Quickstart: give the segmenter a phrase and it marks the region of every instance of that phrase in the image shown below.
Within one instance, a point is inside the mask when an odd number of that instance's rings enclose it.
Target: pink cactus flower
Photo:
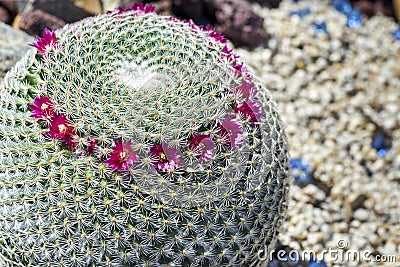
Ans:
[[[129,10],[121,7],[118,7],[116,8],[115,9],[111,11],[107,11],[106,14],[113,14],[120,15],[126,12],[127,11]]]
[[[240,123],[236,121],[230,116],[228,116],[225,120],[220,123],[217,128],[217,135],[222,139],[222,143],[226,144],[226,145],[237,148],[243,141],[243,131]]]
[[[234,88],[234,94],[240,97],[240,98],[248,100],[249,98],[258,99],[259,97],[259,93],[257,89],[255,87],[253,82],[247,79],[244,79],[240,85]]]
[[[235,60],[234,64],[233,62],[233,67],[236,71],[235,72],[236,75],[240,77],[245,71],[245,69],[243,65],[243,61],[242,63],[239,63]]]
[[[72,151],[76,151],[79,141],[80,137],[78,135],[74,134],[70,133],[72,134],[66,134],[63,139],[63,141],[67,144],[68,148]]]
[[[64,114],[58,114],[56,115],[55,115],[51,122],[49,129],[50,130],[46,133],[50,136],[55,139],[57,138],[62,139],[67,138],[67,136],[75,134],[74,133],[74,129],[71,122],[68,120]]]
[[[222,34],[217,32],[209,25],[208,24],[204,30],[208,33],[207,34],[208,36],[213,38],[214,40],[223,44],[226,44],[227,42],[227,41]]]
[[[214,150],[215,150],[215,145],[210,136],[206,135],[194,134],[192,138],[190,139],[189,144],[189,148],[201,162],[212,159]]]
[[[234,54],[232,49],[229,49],[227,45],[225,45],[221,51],[221,53],[222,57],[226,58],[230,61],[232,61],[236,62],[236,60],[239,56]]]
[[[31,115],[31,117],[50,122],[53,118],[55,115],[55,111],[54,106],[55,108],[55,103],[51,101],[48,97],[44,96],[37,97],[37,95],[34,99],[34,104],[32,105],[28,105],[28,109],[32,110]]]
[[[30,44],[29,45],[34,47],[36,48],[45,56],[47,55],[47,51],[52,48],[53,49],[57,49],[58,45],[57,37],[56,36],[54,30],[50,31],[50,30],[46,28],[44,31],[43,36],[42,38],[38,36],[36,36],[36,39],[37,41]]]
[[[155,10],[155,6],[151,5],[145,4],[138,2],[139,3],[134,3],[130,8],[130,10],[135,11],[140,11],[146,14],[149,13],[153,13]]]
[[[244,101],[241,105],[235,105],[234,107],[234,111],[239,114],[242,119],[247,120],[252,123],[257,123],[262,116],[264,114],[262,113],[260,105],[256,102],[248,100]]]
[[[154,167],[160,171],[167,172],[174,171],[175,169],[180,167],[180,155],[178,155],[177,151],[175,148],[169,147],[167,143],[166,143],[155,145],[150,149],[151,159]]]
[[[112,171],[117,170],[121,171],[129,169],[130,165],[138,161],[138,157],[134,152],[132,148],[132,143],[130,139],[127,143],[123,143],[122,140],[118,140],[113,148],[113,150],[108,159],[104,161],[107,164],[112,168]]]
[[[96,139],[92,139],[88,138],[87,142],[86,153],[89,154],[89,155],[94,153],[97,146],[97,141]]]
[[[185,19],[184,22],[190,26],[192,30],[204,29],[202,28],[204,27],[196,25],[192,19]]]

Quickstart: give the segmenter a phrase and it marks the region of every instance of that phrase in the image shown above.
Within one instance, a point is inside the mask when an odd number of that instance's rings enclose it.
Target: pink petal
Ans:
[[[253,82],[247,79],[244,79],[241,84],[234,89],[234,93],[239,95],[240,97],[244,99],[248,99],[252,98],[257,99],[259,98],[258,91],[255,87]]]
[[[30,44],[29,45],[34,47],[38,49],[42,54],[46,56],[46,53],[49,48],[56,49],[58,43],[54,30],[51,31],[46,28],[44,31],[43,36],[42,38],[38,36],[36,36],[36,39],[37,41]]]
[[[158,170],[166,172],[168,171],[172,171],[181,166],[180,163],[180,155],[178,155],[177,151],[178,150],[172,147],[169,147],[167,143],[163,143],[163,144],[154,145],[150,150],[150,152],[152,159],[153,166],[157,168]]]
[[[138,157],[136,153],[133,152],[131,139],[126,144],[122,143],[122,140],[118,140],[113,148],[113,150],[108,159],[103,162],[107,163],[112,169],[112,171],[117,170],[121,171],[129,169],[132,164],[138,161]]]
[[[71,135],[74,133],[74,129],[71,122],[68,120],[64,114],[57,114],[53,119],[51,122],[49,131],[46,133],[49,135],[53,138],[56,139],[54,138],[64,139],[66,136]]]
[[[40,97],[36,96],[34,100],[34,104],[33,105],[29,104],[28,107],[32,112],[31,113],[31,117],[43,120],[50,121],[51,121],[55,114],[55,109],[54,111],[55,103],[51,101],[48,97],[44,96],[40,96]]]
[[[242,119],[247,120],[247,119],[252,123],[258,122],[261,117],[262,117],[263,113],[262,113],[260,105],[256,102],[248,100],[247,100],[240,105],[235,105],[234,107],[234,111],[240,115]]]
[[[235,120],[233,120],[231,116],[228,116],[227,118],[218,125],[218,130],[217,135],[219,135],[223,141],[223,143],[229,146],[237,148],[243,141],[243,131],[241,127],[241,124]]]
[[[192,138],[190,139],[189,144],[189,149],[193,151],[195,155],[201,162],[204,161],[211,159],[213,155],[213,153],[215,149],[215,145],[210,136],[206,135],[194,134]]]

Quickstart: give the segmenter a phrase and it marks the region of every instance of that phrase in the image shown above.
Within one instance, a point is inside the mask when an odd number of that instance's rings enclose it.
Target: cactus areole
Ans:
[[[9,266],[258,266],[262,264],[259,252],[267,253],[273,245],[286,212],[289,184],[287,143],[276,109],[267,91],[232,51],[223,37],[208,27],[204,28],[169,17],[155,15],[151,7],[138,5],[129,10],[120,9],[70,25],[56,32],[46,30],[24,57],[6,77],[0,88],[0,260]]]

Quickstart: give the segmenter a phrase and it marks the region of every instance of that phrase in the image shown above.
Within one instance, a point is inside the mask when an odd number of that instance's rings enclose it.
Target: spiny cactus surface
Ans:
[[[258,251],[272,246],[286,211],[289,182],[286,140],[278,115],[267,91],[252,75],[227,46],[225,39],[214,31],[168,17],[157,16],[152,9],[144,6],[127,11],[121,9],[76,23],[56,32],[47,32],[33,44],[39,51],[31,49],[7,76],[0,90],[0,257],[10,266],[259,266]]]

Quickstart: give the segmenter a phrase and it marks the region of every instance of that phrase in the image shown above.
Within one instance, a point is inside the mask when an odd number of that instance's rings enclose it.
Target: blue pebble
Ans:
[[[348,27],[353,28],[358,27],[362,25],[362,17],[360,11],[356,9],[354,9],[348,14],[348,18],[347,25]]]
[[[392,33],[394,34],[392,34],[394,39],[396,40],[400,40],[400,26],[398,30],[397,28],[397,30]]]
[[[310,14],[311,14],[311,9],[309,8],[303,8],[305,9],[300,9],[295,11],[291,11],[289,14],[289,16],[293,16],[296,15],[302,18]]]
[[[353,9],[352,8],[351,4],[346,0],[333,0],[333,2],[332,3],[336,10],[346,15],[350,14]]]
[[[373,148],[377,151],[377,156],[381,158],[387,154],[389,150],[388,139],[387,134],[386,134],[382,131],[377,131],[374,136],[372,141],[371,146]]]
[[[387,148],[383,148],[385,149],[379,149],[377,152],[377,156],[380,158],[384,157],[388,152],[390,150]]]
[[[294,267],[301,266],[303,265],[299,265],[299,259],[297,258],[295,259],[293,258],[294,254],[289,257],[287,254],[279,259],[278,258],[274,258],[274,259],[269,261],[267,267]],[[300,255],[300,253],[297,254]]]
[[[274,260],[269,261],[267,267],[279,267],[280,262],[276,259],[272,259]]]
[[[319,261],[315,259],[312,257],[309,262],[309,265],[307,266],[312,267],[327,267],[327,265],[323,260]]]
[[[310,164],[305,160],[301,158],[294,158],[290,160],[290,165],[292,174],[294,177],[296,185],[297,184],[300,186],[305,186],[314,182],[312,175],[312,168]]]
[[[320,34],[328,34],[327,26],[325,22],[314,22],[313,25],[315,28],[317,33]]]

